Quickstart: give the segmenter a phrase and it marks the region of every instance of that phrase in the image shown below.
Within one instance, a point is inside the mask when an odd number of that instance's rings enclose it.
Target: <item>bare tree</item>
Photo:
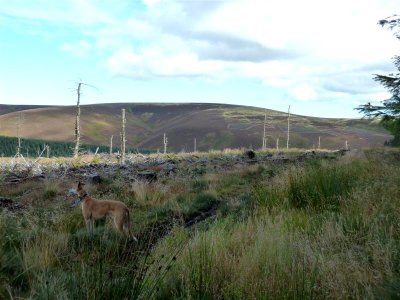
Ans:
[[[262,146],[262,150],[266,150],[267,146],[266,145],[267,140],[266,137],[266,131],[267,117],[267,113],[265,109],[265,116],[264,120],[263,133]]]
[[[287,126],[287,149],[289,149],[289,145],[290,133],[290,104],[288,110]]]
[[[166,135],[166,134],[165,132],[163,137],[164,151],[164,155],[167,151],[168,139]]]
[[[23,121],[23,116],[21,112],[18,114],[17,123],[17,137],[18,141],[17,142],[16,157],[20,157],[22,156],[21,151],[21,129]]]
[[[125,130],[126,124],[126,120],[125,109],[122,109],[122,125],[121,142],[121,163],[123,164],[125,163],[126,145],[126,134]]]
[[[318,140],[318,149],[322,148],[321,147],[321,138],[319,135]]]
[[[194,140],[194,152],[197,152],[197,141],[195,137]]]
[[[279,138],[277,138],[276,141],[276,150],[279,151]]]
[[[80,142],[80,113],[81,115],[80,105],[81,87],[83,83],[81,82],[78,83],[77,94],[77,109],[75,123],[75,142],[74,153],[74,157],[77,158],[79,154]]]
[[[80,81],[76,90],[77,94],[77,110],[75,124],[75,142],[74,153],[74,157],[77,158],[79,154],[80,144],[81,133],[80,128],[80,116],[81,114],[80,103],[81,89],[82,85],[90,86],[91,87],[97,89],[97,88],[89,84]]]
[[[109,149],[110,155],[112,155],[113,149],[113,135],[111,135],[110,140],[110,151]]]

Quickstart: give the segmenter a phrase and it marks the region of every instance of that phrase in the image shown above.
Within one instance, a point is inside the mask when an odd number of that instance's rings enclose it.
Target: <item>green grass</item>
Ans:
[[[347,196],[354,186],[360,182],[362,177],[368,176],[369,168],[367,164],[362,165],[357,161],[346,164],[336,164],[324,165],[319,163],[303,168],[297,168],[289,170],[288,179],[288,189],[287,194],[290,205],[296,208],[313,208],[321,210],[328,209],[333,209],[339,206],[341,197]]]
[[[91,195],[123,201],[131,208],[134,234],[139,237],[139,243],[132,243],[115,231],[110,220],[97,222],[93,238],[88,235],[79,208],[71,209],[63,196],[70,183],[61,181],[25,182],[11,189],[4,181],[0,182],[3,195],[32,206],[28,210],[12,212],[0,209],[0,299],[19,298],[48,299],[261,299],[309,299],[342,298],[395,299],[400,297],[400,191],[400,154],[399,150],[379,149],[356,153],[337,160],[310,160],[283,165],[267,164],[235,167],[225,171],[213,171],[212,167],[201,168],[201,172],[186,171],[185,175],[163,178],[156,182],[131,182],[117,174],[97,187],[87,187]],[[186,226],[185,222],[212,209],[215,215],[196,225]]]
[[[243,220],[229,216],[218,220],[205,231],[194,233],[172,271],[165,280],[168,285],[158,297],[209,298],[227,298],[232,299],[255,298],[287,298],[397,298],[400,292],[398,267],[400,262],[399,243],[400,228],[396,220],[400,215],[399,203],[400,199],[398,161],[388,159],[393,153],[368,153],[369,158],[354,158],[340,163],[301,165],[280,174],[271,182],[260,182],[253,193],[259,199],[255,208],[256,213]],[[301,196],[292,197],[296,186]],[[289,179],[288,174],[296,177]]]
[[[15,216],[1,215],[1,267],[0,271],[2,282],[0,286],[0,299],[8,298],[8,293],[38,299],[53,299],[57,298],[80,299],[94,298],[105,299],[120,299],[124,298],[135,299],[139,297],[151,297],[155,292],[154,282],[166,272],[149,273],[148,268],[164,264],[162,260],[149,261],[150,250],[147,245],[130,242],[125,238],[104,227],[97,227],[92,239],[80,225],[79,230],[77,224],[83,225],[80,217],[79,222],[74,212],[72,216],[65,217],[57,223],[50,222],[45,226],[38,228],[34,231],[31,227],[25,227],[22,223],[31,223],[36,216],[31,215],[21,219]]]

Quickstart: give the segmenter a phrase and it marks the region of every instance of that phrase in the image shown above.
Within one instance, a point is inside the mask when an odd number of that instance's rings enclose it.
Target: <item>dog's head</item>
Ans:
[[[82,188],[86,185],[84,183],[79,181],[78,184],[78,186],[76,190],[79,196],[81,196],[81,193],[86,191]]]
[[[87,197],[87,194],[83,187],[84,187],[85,184],[79,181],[79,183],[78,181],[77,192],[80,199],[81,197],[81,199],[85,197],[86,195]]]

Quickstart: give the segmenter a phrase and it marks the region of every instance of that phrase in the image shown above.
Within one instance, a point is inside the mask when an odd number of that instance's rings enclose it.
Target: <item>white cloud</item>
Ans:
[[[166,76],[179,77],[210,76],[216,72],[222,70],[222,66],[221,62],[213,61],[200,61],[194,53],[181,53],[165,55],[160,47],[150,47],[139,50],[141,52],[136,52],[130,48],[121,49],[121,50],[113,54],[113,56],[109,59],[107,64],[113,74],[118,75],[130,76],[136,78],[162,77]]]
[[[295,100],[304,101],[308,101],[313,100],[317,98],[317,94],[315,90],[307,84],[304,84],[296,86],[290,90],[290,94]]]
[[[225,1],[213,10],[206,10],[200,19],[190,18],[196,13],[186,6],[188,2],[164,1],[150,1],[144,1],[148,6],[147,12],[141,15],[141,21],[132,17],[126,24],[136,29],[131,30],[132,43],[124,46],[135,48],[136,53],[145,53],[147,48],[158,48],[159,52],[158,57],[169,57],[168,61],[178,65],[173,67],[183,74],[186,66],[189,74],[193,73],[194,62],[208,64],[212,61],[220,61],[218,68],[210,68],[212,72],[219,71],[223,73],[234,70],[237,76],[246,76],[257,78],[266,83],[297,82],[307,76],[315,77],[332,73],[339,73],[353,70],[368,63],[378,63],[388,59],[395,51],[397,41],[387,32],[376,25],[377,20],[385,16],[393,6],[394,1],[386,1],[385,6],[381,1],[373,0],[366,3],[360,0],[351,2],[340,0],[330,3],[313,0],[298,2],[286,0],[275,2],[252,0],[241,1],[237,0]],[[293,57],[283,55],[283,59],[270,53],[270,61],[255,61],[251,63],[244,62],[246,55],[249,60],[251,55],[267,55],[269,49],[293,54]],[[152,74],[170,74],[174,76],[175,72],[165,72],[165,65],[161,64],[158,71],[154,70],[155,66],[147,66],[147,70],[152,70]],[[142,64],[151,64],[152,59],[141,59]],[[115,39],[123,40],[127,33],[119,32],[121,35]],[[180,57],[184,59],[181,63],[173,57]],[[134,38],[139,38],[140,42],[136,43]],[[263,60],[268,60],[268,56],[264,56]],[[119,52],[116,48],[114,55]],[[174,69],[169,65],[168,70]],[[188,57],[192,58],[189,64]]]
[[[72,55],[76,57],[83,58],[87,57],[92,47],[90,43],[88,41],[84,40],[80,40],[80,41],[73,43],[63,43],[60,47],[61,50],[67,52],[71,53]]]
[[[354,58],[354,54],[365,56],[369,58],[379,56],[385,49],[376,50],[381,42],[387,43],[387,37],[383,36],[380,28],[376,24],[379,19],[392,14],[397,8],[394,1],[386,1],[372,0],[368,1],[358,0],[351,1],[339,0],[330,2],[315,0],[294,1],[290,0],[273,1],[255,0],[247,0],[245,1],[227,1],[225,5],[221,7],[203,21],[200,27],[221,32],[227,32],[256,41],[265,45],[282,48],[291,47],[299,47],[309,53],[322,57],[350,57]]]
[[[153,6],[162,2],[162,0],[142,0],[143,3],[148,6]]]

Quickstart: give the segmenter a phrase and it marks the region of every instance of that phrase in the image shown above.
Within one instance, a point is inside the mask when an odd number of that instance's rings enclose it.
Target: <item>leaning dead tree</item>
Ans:
[[[290,131],[290,104],[288,110],[287,126],[287,149],[289,149],[289,145]]]
[[[122,125],[121,142],[121,163],[123,164],[125,163],[126,145],[126,134],[125,130],[126,124],[125,109],[122,109]]]

